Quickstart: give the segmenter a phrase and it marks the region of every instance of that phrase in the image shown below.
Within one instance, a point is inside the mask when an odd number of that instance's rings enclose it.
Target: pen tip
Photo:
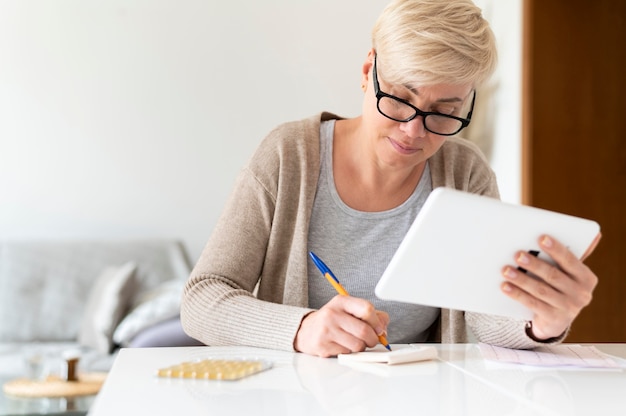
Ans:
[[[385,345],[385,348],[390,351],[391,351],[391,349],[389,345]]]

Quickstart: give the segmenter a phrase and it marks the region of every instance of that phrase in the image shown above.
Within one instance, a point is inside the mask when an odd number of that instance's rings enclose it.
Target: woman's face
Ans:
[[[393,168],[413,168],[423,163],[435,153],[443,144],[447,136],[436,134],[426,129],[424,123],[424,116],[419,115],[407,122],[394,121],[379,112],[376,90],[404,101],[424,112],[434,112],[440,114],[466,118],[473,96],[472,85],[453,85],[443,84],[421,87],[406,85],[395,85],[388,83],[379,76],[375,76],[374,55],[372,51],[363,67],[364,82],[367,86],[363,109],[363,121],[366,128],[369,148],[377,163]],[[416,111],[389,97],[385,97],[380,103],[380,108],[388,115],[402,120]],[[428,125],[431,130],[448,129],[445,117],[442,125],[438,120],[443,118],[429,115]],[[457,120],[451,120],[454,124]]]

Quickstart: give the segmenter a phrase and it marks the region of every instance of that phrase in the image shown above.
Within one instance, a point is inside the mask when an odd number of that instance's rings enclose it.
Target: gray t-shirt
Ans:
[[[428,336],[427,330],[439,316],[439,308],[385,301],[376,298],[374,290],[379,279],[432,189],[429,166],[427,164],[421,179],[412,195],[402,204],[390,210],[378,212],[362,212],[351,208],[342,201],[336,190],[332,168],[332,159],[334,120],[321,123],[320,129],[321,171],[313,207],[308,238],[309,249],[321,258],[332,271],[350,295],[368,300],[379,310],[387,312],[390,316],[387,339],[391,343],[424,342]],[[337,294],[313,263],[308,261],[309,303],[310,308],[319,309]]]

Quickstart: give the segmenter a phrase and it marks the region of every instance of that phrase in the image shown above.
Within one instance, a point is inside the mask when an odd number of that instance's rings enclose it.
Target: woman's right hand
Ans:
[[[296,351],[323,357],[329,357],[344,353],[364,351],[366,347],[374,347],[379,343],[378,335],[386,333],[389,317],[386,312],[376,310],[371,303],[363,299],[349,296],[337,295],[319,310],[312,312],[304,317],[294,340],[294,347]]]

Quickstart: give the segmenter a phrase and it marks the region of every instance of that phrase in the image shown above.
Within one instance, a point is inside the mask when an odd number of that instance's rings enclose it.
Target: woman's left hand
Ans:
[[[523,251],[516,253],[515,261],[517,265],[540,278],[532,277],[513,266],[506,266],[503,271],[506,282],[502,283],[502,289],[505,294],[521,303],[534,312],[532,324],[532,336],[539,341],[561,336],[568,328],[583,308],[591,302],[593,291],[598,282],[597,276],[582,262],[595,248],[601,237],[599,234],[583,257],[579,259],[566,247],[558,241],[548,236],[540,237],[539,243],[544,252],[555,261],[556,266]]]

